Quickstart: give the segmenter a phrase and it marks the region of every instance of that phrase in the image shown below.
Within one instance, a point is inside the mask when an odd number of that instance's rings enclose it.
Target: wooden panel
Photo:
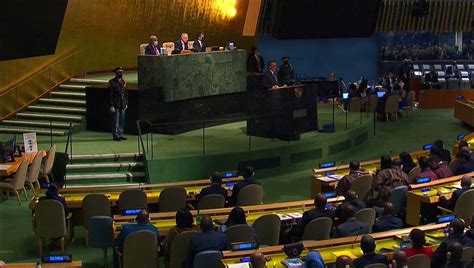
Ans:
[[[418,99],[420,104],[420,108],[424,109],[437,108],[454,108],[456,103],[456,96],[462,95],[467,99],[474,99],[474,90],[421,90]]]
[[[474,102],[473,102],[456,101],[454,112],[454,117],[471,126],[474,127]]]
[[[255,36],[257,31],[257,27],[261,10],[262,6],[262,1],[260,0],[253,0],[251,1],[250,1],[248,6],[246,16],[242,33],[243,36]]]

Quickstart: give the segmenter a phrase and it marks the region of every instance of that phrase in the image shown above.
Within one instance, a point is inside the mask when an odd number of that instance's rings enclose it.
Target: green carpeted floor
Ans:
[[[335,160],[339,162],[345,162],[355,159],[362,161],[377,158],[382,154],[396,155],[401,151],[412,151],[419,150],[423,144],[430,143],[437,139],[445,140],[446,148],[450,149],[457,134],[470,132],[473,130],[464,127],[460,122],[453,118],[453,110],[447,109],[443,110],[433,110],[417,111],[408,118],[404,118],[398,121],[389,123],[377,122],[375,136],[370,138],[367,143]],[[20,208],[14,199],[8,200],[0,203],[0,258],[8,262],[29,261],[36,261],[37,251],[37,241],[31,225],[31,214],[25,201]],[[309,169],[294,173],[284,174],[261,179],[266,193],[265,198],[266,203],[308,198],[311,172]],[[75,141],[87,141],[87,143],[82,143],[74,148],[75,152],[87,153],[102,152],[123,152],[136,151],[137,146],[136,138],[132,137],[128,142],[113,143],[103,142],[110,139],[110,135],[106,133],[97,133],[85,132],[74,135]],[[67,252],[73,254],[73,258],[83,260],[87,267],[99,267],[102,262],[102,251],[83,247],[82,230],[77,227],[76,234],[77,238],[73,245],[68,246]],[[54,142],[58,143],[60,139],[56,138]],[[39,141],[47,143],[47,139]],[[343,124],[336,126],[343,128]],[[48,143],[41,146],[47,147]]]

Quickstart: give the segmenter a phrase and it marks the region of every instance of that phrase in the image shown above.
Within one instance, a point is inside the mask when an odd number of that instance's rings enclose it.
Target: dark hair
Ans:
[[[401,159],[404,164],[409,163],[413,165],[414,167],[415,165],[415,164],[410,154],[406,152],[401,152],[399,155],[400,161]]]
[[[142,224],[149,223],[149,214],[147,210],[146,209],[142,209],[137,215],[136,218],[136,222]]]
[[[463,140],[462,140],[458,142],[458,149],[461,150],[463,146],[464,147],[469,147],[469,143],[467,141]]]
[[[226,224],[227,228],[228,228],[234,225],[243,224],[247,224],[246,219],[246,215],[244,211],[241,207],[234,207],[231,211],[226,222]]]
[[[441,150],[439,149],[441,148],[433,146],[430,150],[430,155],[439,155]]]
[[[439,163],[440,162],[440,158],[436,155],[430,155],[430,157],[428,159],[429,164],[431,162]]]
[[[470,152],[466,151],[461,151],[460,153],[460,157],[462,160],[469,161],[471,159],[471,155]]]
[[[428,158],[424,156],[420,156],[418,159],[418,163],[422,171],[427,169],[428,168],[429,168]]]
[[[256,46],[252,46],[251,49],[251,54],[253,54],[258,50],[260,49]]]
[[[440,149],[442,149],[444,145],[443,141],[441,140],[437,140],[434,142],[434,146]]]
[[[327,200],[325,196],[324,195],[320,193],[321,194],[319,194],[315,197],[314,202],[315,207],[320,209],[325,208],[326,204],[327,204]]]
[[[392,161],[391,157],[386,155],[382,155],[380,161],[381,169],[387,169],[392,167]]]
[[[424,245],[426,241],[425,239],[425,235],[424,231],[416,228],[410,232],[410,239],[412,243],[413,248],[422,248]]]
[[[450,255],[449,261],[452,262],[457,262],[461,261],[463,251],[463,247],[461,243],[454,241],[452,242],[450,242],[447,246],[447,253],[451,254]],[[470,267],[472,267],[471,265]]]
[[[176,212],[176,223],[177,227],[182,228],[191,228],[193,225],[194,221],[192,213],[187,209],[181,209]]]
[[[268,61],[268,66],[269,66],[274,63],[277,64],[276,61],[272,60]]]
[[[356,161],[351,161],[349,165],[351,171],[352,170],[359,170],[360,168],[360,162]]]
[[[214,227],[213,222],[211,216],[207,215],[203,215],[201,219],[200,227],[203,232],[205,232],[212,231]]]
[[[254,175],[254,171],[253,167],[249,166],[245,166],[242,171],[242,175],[246,180],[246,178],[250,178]]]
[[[352,190],[348,190],[344,195],[345,199],[345,201],[349,201],[348,202],[356,200],[358,197],[356,193]]]
[[[464,232],[465,225],[463,220],[458,218],[451,221],[451,223],[449,225],[449,229],[452,229],[454,235],[462,235]]]
[[[404,164],[403,163],[401,159],[394,159],[392,162],[392,166],[395,166],[400,167]]]
[[[200,32],[195,36],[200,37],[202,35],[204,35],[204,32]]]
[[[216,183],[221,184],[222,182],[222,177],[221,173],[220,173],[216,171],[211,175],[211,183]]]
[[[369,253],[374,252],[376,247],[376,243],[372,236],[368,235],[364,235],[361,240],[361,248],[364,253]]]

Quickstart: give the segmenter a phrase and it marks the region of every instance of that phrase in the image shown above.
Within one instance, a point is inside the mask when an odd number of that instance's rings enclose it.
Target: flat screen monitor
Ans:
[[[14,157],[16,145],[15,139],[13,139],[2,143],[2,145],[0,149],[2,161],[4,163],[13,162],[15,161]]]
[[[431,181],[431,178],[429,177],[424,177],[416,179],[416,184],[427,183]]]
[[[337,194],[334,190],[334,192],[329,192],[323,193],[323,196],[327,199],[329,198],[333,198],[337,196]]]
[[[447,215],[439,216],[438,217],[437,223],[445,223],[453,221],[455,219],[455,215],[451,214]]]
[[[385,96],[386,92],[384,91],[381,91],[377,92],[378,99],[379,98],[383,98]]]
[[[52,255],[42,256],[41,260],[43,264],[44,263],[63,263],[72,262],[72,256],[71,254],[68,254],[64,255]]]
[[[463,140],[465,136],[465,134],[461,134],[457,135],[457,140]]]
[[[433,146],[433,144],[427,144],[423,146],[423,150],[431,150]]]
[[[349,98],[349,93],[342,93],[342,97],[344,100],[348,100]]]
[[[140,213],[141,209],[124,209],[126,210],[122,210],[121,213],[122,215],[127,216],[134,215],[138,215]]]
[[[240,243],[232,243],[231,246],[231,251],[236,251],[249,250],[256,249],[258,248],[258,244],[255,242],[244,242]]]
[[[322,163],[318,166],[321,168],[330,168],[335,166],[335,162],[325,162],[327,163]]]

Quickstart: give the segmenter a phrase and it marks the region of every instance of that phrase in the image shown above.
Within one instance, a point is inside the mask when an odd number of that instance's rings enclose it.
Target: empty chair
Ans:
[[[189,242],[193,234],[199,233],[196,231],[187,231],[179,234],[173,239],[169,252],[169,258],[167,267],[182,267],[186,260],[188,252]]]
[[[406,106],[401,108],[404,112],[405,111],[406,116],[408,116],[408,112],[413,112],[413,108],[415,99],[415,91],[412,90],[408,92],[407,98],[407,102]]]
[[[468,70],[473,71],[474,71],[474,64],[468,64]]]
[[[356,193],[359,197],[361,200],[365,200],[371,188],[373,178],[372,175],[368,174],[369,175],[365,175],[361,176],[352,182],[351,187],[350,189]]]
[[[463,249],[462,258],[461,256],[461,261],[465,263],[468,262],[473,261],[474,259],[474,247],[467,247]]]
[[[303,241],[310,240],[325,240],[330,238],[331,229],[332,225],[332,220],[329,218],[325,217],[321,217],[313,220],[309,223],[306,225],[302,238]]]
[[[399,186],[392,191],[388,200],[389,202],[393,204],[394,210],[394,215],[401,215],[405,207],[406,200],[407,196],[408,187],[406,186]]]
[[[49,183],[51,174],[56,152],[56,144],[52,145],[48,152],[46,157],[44,159],[42,167],[41,165],[40,173],[40,177],[43,178],[44,177],[47,183]]]
[[[420,68],[418,64],[413,64],[413,69],[416,70],[420,70]]]
[[[414,267],[418,268],[425,267],[430,267],[431,263],[431,260],[429,256],[425,254],[418,254],[410,257],[408,257],[407,261],[408,267]]]
[[[439,83],[441,88],[445,89],[446,87],[446,75],[444,71],[439,71],[437,72],[438,76],[438,83]]]
[[[382,263],[375,263],[377,264],[372,264],[364,266],[364,268],[387,268],[387,265],[386,265]]]
[[[145,50],[148,45],[149,44],[140,44],[139,49],[140,55],[145,55]]]
[[[244,187],[239,191],[237,198],[236,206],[240,206],[258,205],[262,204],[263,196],[263,189],[261,185],[256,184],[252,184]]]
[[[471,88],[471,84],[469,76],[469,73],[466,71],[460,71],[460,79],[461,89],[469,89]]]
[[[108,248],[112,248],[114,244],[114,240],[113,219],[109,216],[94,216],[89,218],[87,225],[89,226],[88,237],[87,241],[89,241],[89,246],[94,248],[98,248],[103,249],[104,255],[104,267],[108,267]]]
[[[158,204],[159,210],[161,212],[174,212],[186,207],[186,203],[187,193],[185,189],[181,187],[169,187],[164,189],[160,192]]]
[[[126,268],[139,268],[158,267],[158,254],[157,239],[156,235],[152,232],[147,230],[143,230],[134,232],[129,235],[125,239],[123,249],[121,267]]]
[[[223,208],[225,205],[225,197],[219,194],[211,194],[205,196],[200,199],[197,205],[197,209],[200,210],[206,209]]]
[[[38,238],[39,246],[39,255],[41,256],[43,253],[43,246],[45,242],[45,239],[55,239],[60,238],[60,243],[61,251],[64,255],[65,242],[65,238],[67,234],[66,219],[63,206],[61,203],[55,200],[42,200],[36,205],[34,217],[35,231]]]
[[[119,195],[118,204],[119,210],[121,211],[129,209],[146,209],[147,207],[147,196],[145,192],[143,190],[139,189],[129,189],[124,191]]]
[[[430,71],[430,66],[426,64],[423,64],[422,67],[423,71],[428,72]]]
[[[389,117],[389,115],[394,115],[397,120],[398,118],[398,114],[397,116],[398,110],[399,99],[398,95],[390,95],[386,100],[384,110],[385,120],[388,121]]]
[[[457,218],[459,218],[463,219],[466,223],[466,224],[470,224],[472,217],[474,209],[474,202],[471,201],[474,200],[474,188],[463,193],[457,200],[453,211],[444,208],[438,207],[440,209],[444,212],[450,214],[454,213],[455,214]]]
[[[105,195],[101,194],[87,194],[82,201],[82,222],[85,229],[85,236],[86,246],[90,245],[89,244],[89,237],[88,232],[90,220],[93,217],[100,216],[111,217],[110,201]]]
[[[226,234],[229,242],[230,244],[234,243],[245,242],[249,242],[254,241],[254,232],[253,228],[245,224],[240,224],[232,226],[226,230]]]
[[[436,64],[435,66],[434,64],[434,69],[437,71],[441,71],[442,70],[442,66],[438,64]]]
[[[14,176],[11,178],[4,180],[4,182],[0,182],[0,191],[10,192],[11,193],[15,194],[18,203],[21,207],[21,202],[19,194],[19,192],[23,192],[25,197],[25,200],[28,201],[28,198],[27,193],[25,188],[25,184],[27,173],[29,163],[30,162],[26,159],[21,162],[21,163]]]
[[[408,181],[410,184],[413,183],[414,183],[415,179],[418,178],[421,172],[421,168],[419,166],[415,166],[417,167],[412,168],[407,175]]]
[[[374,225],[376,216],[376,212],[374,209],[370,208],[364,208],[366,209],[362,209],[356,212],[354,216],[357,220],[367,223],[367,224],[369,227],[369,232],[372,232],[372,226]]]
[[[267,214],[269,215],[264,215],[260,217],[254,222],[252,226],[255,231],[257,239],[258,244],[261,245],[273,246],[279,244],[280,233],[281,225],[281,221],[279,217],[275,214]]]
[[[348,111],[351,112],[360,112],[361,110],[362,101],[360,97],[353,97],[349,100]]]
[[[168,55],[171,55],[174,50],[175,46],[174,42],[164,42],[162,45],[162,47],[166,49]]]
[[[459,71],[465,70],[465,68],[463,64],[458,64],[457,67]]]
[[[204,251],[199,253],[195,256],[193,264],[193,268],[205,268],[203,267],[210,268],[221,268],[221,260],[223,256],[222,252],[213,250],[211,251]]]
[[[40,189],[40,185],[38,181],[40,171],[43,158],[43,152],[45,151],[39,151],[36,155],[31,165],[29,166],[28,171],[26,177],[26,184],[28,184],[32,191],[32,194],[34,194],[35,184],[36,188]]]

